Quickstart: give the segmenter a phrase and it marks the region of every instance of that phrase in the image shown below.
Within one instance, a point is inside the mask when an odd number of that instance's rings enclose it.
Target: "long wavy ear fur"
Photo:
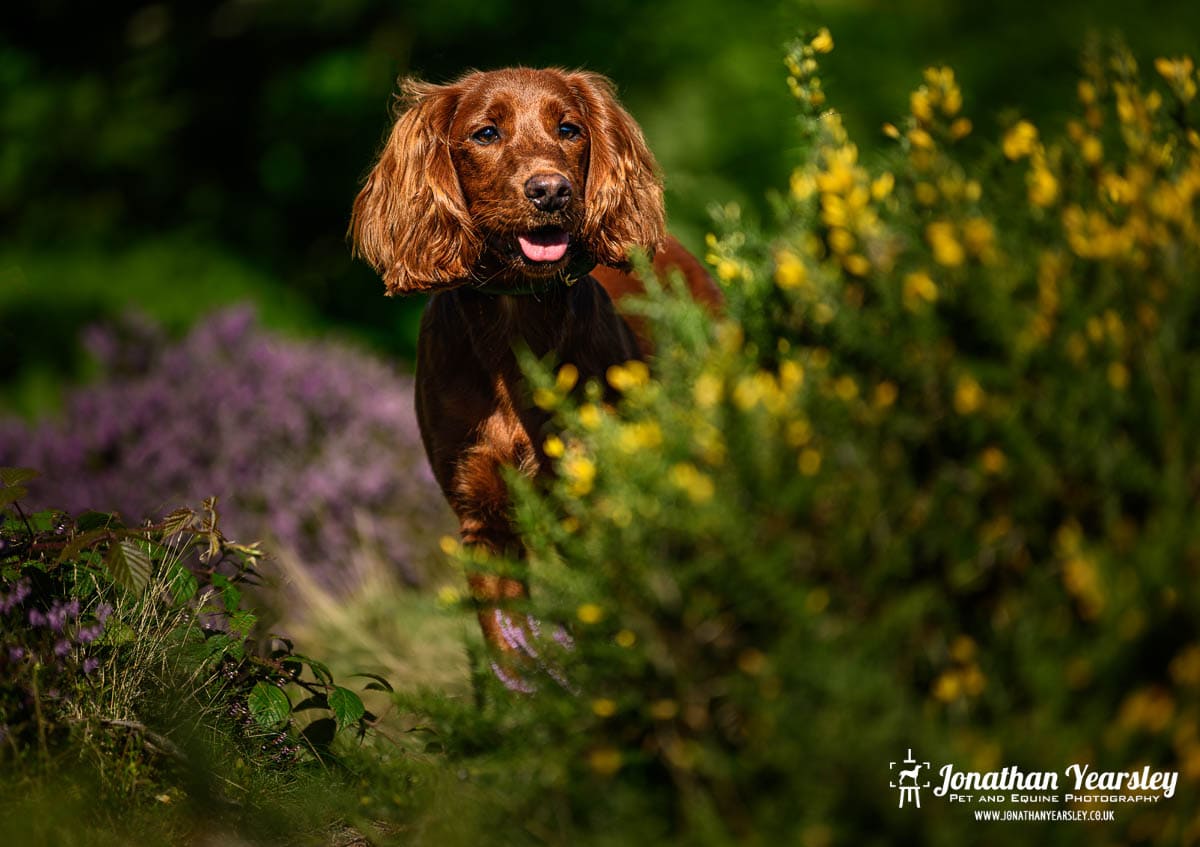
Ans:
[[[468,277],[478,255],[478,244],[451,156],[448,135],[460,91],[455,85],[439,86],[406,79],[401,85],[400,103],[403,108],[377,161],[354,203],[349,232],[355,254],[363,258],[383,277],[389,294],[434,290]]]
[[[585,197],[587,210],[584,226],[591,250],[598,264],[617,267],[627,266],[631,247],[639,247],[653,255],[665,238],[663,194],[657,165],[636,122],[616,100],[612,83],[598,74],[582,71],[565,75],[567,83],[577,98],[586,120],[590,143],[589,162]]]

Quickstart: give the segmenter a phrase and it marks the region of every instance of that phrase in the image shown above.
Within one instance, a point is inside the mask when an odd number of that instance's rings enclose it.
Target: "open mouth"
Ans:
[[[566,231],[558,227],[545,227],[516,237],[522,254],[528,261],[538,263],[552,263],[560,261],[566,253],[570,237]]]

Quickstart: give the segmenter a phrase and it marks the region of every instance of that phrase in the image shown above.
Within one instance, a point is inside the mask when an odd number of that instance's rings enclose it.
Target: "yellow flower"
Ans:
[[[983,403],[985,395],[982,388],[974,378],[969,375],[964,375],[959,378],[956,384],[953,403],[956,411],[962,415],[969,415],[979,410]]]
[[[439,606],[446,608],[455,606],[460,602],[461,596],[458,590],[451,586],[442,586],[437,592],[437,602]]]
[[[776,263],[775,280],[779,287],[786,290],[799,287],[807,281],[807,269],[799,257],[790,251],[783,250],[776,254]]]
[[[947,267],[955,267],[961,265],[965,259],[965,252],[963,246],[957,239],[953,223],[944,221],[937,221],[929,224],[926,228],[926,238],[931,247],[935,261]]]
[[[831,52],[834,47],[834,43],[830,32],[827,28],[822,27],[810,43],[810,45],[815,52],[824,54]]]
[[[614,365],[609,367],[606,372],[607,381],[615,389],[623,392],[646,383],[649,377],[648,367],[641,361],[634,360],[621,365]]]
[[[1094,136],[1088,135],[1081,141],[1080,146],[1081,155],[1086,164],[1093,165],[1099,164],[1103,158],[1103,146],[1101,141]]]
[[[981,464],[986,473],[993,475],[1001,473],[1007,465],[1007,459],[1004,453],[997,447],[991,446],[986,448],[981,455]]]
[[[938,199],[938,192],[936,187],[928,182],[922,181],[917,183],[914,189],[915,200],[922,205],[929,206],[934,205]]]
[[[987,219],[980,217],[973,217],[967,219],[963,224],[963,240],[971,254],[985,261],[989,260],[993,254],[994,230],[991,224]]]
[[[1022,120],[1009,129],[1002,140],[1002,148],[1006,157],[1012,161],[1031,154],[1037,146],[1038,133],[1036,128],[1032,123]]]
[[[584,603],[579,606],[576,613],[579,620],[583,623],[589,625],[593,625],[598,623],[604,618],[605,614],[603,608],[594,603]]]
[[[690,463],[678,463],[670,469],[670,480],[676,487],[685,492],[694,503],[702,503],[712,499],[715,492],[715,486],[711,478]]]
[[[848,230],[840,228],[835,228],[830,231],[827,239],[831,249],[836,253],[841,254],[847,253],[852,250],[855,244],[855,240],[853,235]]]
[[[888,122],[883,124],[881,129],[884,135],[893,139],[899,139],[901,134],[899,130],[893,123]]]
[[[894,187],[895,181],[893,174],[889,172],[885,172],[875,179],[871,184],[870,192],[873,199],[879,201],[884,199],[891,194]]]
[[[962,681],[959,674],[956,670],[946,670],[936,680],[933,687],[933,696],[938,700],[944,703],[950,703],[959,699],[963,692]]]
[[[580,407],[579,412],[579,418],[581,423],[586,429],[593,430],[597,429],[601,423],[600,410],[593,404],[588,403]]]
[[[933,118],[933,111],[929,90],[923,87],[911,93],[910,98],[910,106],[912,114],[923,123],[929,123]]]
[[[811,438],[812,433],[810,423],[806,420],[801,418],[790,422],[787,427],[786,437],[789,444],[795,447],[801,446],[807,443]]]
[[[573,456],[564,460],[562,467],[563,474],[570,481],[569,490],[573,496],[584,496],[592,490],[596,474],[596,465],[589,459],[582,456]]]
[[[702,408],[711,408],[721,401],[723,393],[723,384],[720,377],[708,372],[704,372],[698,378],[694,386],[693,393],[697,403]]]
[[[578,380],[579,374],[577,367],[573,364],[567,363],[560,368],[556,376],[556,390],[564,394],[570,391],[576,384]]]
[[[835,381],[834,386],[834,392],[843,401],[848,402],[858,396],[858,388],[857,384],[853,378],[849,376],[842,376]]]
[[[1155,68],[1160,75],[1171,84],[1172,88],[1185,104],[1195,97],[1197,90],[1196,82],[1193,75],[1194,67],[1193,60],[1189,57],[1185,56],[1178,59],[1169,59],[1162,57],[1155,60]]]
[[[555,392],[550,389],[544,388],[539,388],[534,391],[533,399],[536,406],[547,411],[553,410],[557,406],[559,399]]]
[[[766,666],[766,657],[761,651],[754,648],[747,648],[739,653],[737,660],[738,668],[744,673],[751,676],[755,676],[760,675]]]
[[[933,149],[935,145],[932,137],[925,129],[915,128],[909,131],[908,136],[909,140],[914,147],[921,150],[928,150]]]
[[[958,635],[951,644],[949,650],[951,657],[958,662],[964,664],[970,661],[975,656],[976,650],[976,644],[969,636]]]
[[[741,273],[741,269],[737,262],[730,259],[721,259],[718,263],[716,269],[717,274],[720,279],[727,282],[736,279]]]
[[[615,641],[619,647],[629,649],[636,643],[636,635],[630,629],[623,629],[618,631],[615,637]]]
[[[601,747],[593,750],[588,754],[588,764],[593,771],[602,776],[613,776],[622,766],[622,754],[613,747]]]
[[[804,379],[804,371],[802,366],[793,360],[788,359],[781,363],[779,369],[779,379],[780,387],[785,391],[792,391],[802,386]]]
[[[456,555],[460,549],[459,541],[451,536],[447,535],[440,538],[439,545],[441,550],[447,555]]]
[[[843,264],[847,272],[854,276],[863,277],[867,275],[871,269],[870,261],[864,256],[856,253],[844,257]],[[818,313],[813,316],[821,323],[829,322],[821,320]],[[832,309],[828,318],[832,319]]]
[[[1039,207],[1045,207],[1054,203],[1058,194],[1058,181],[1048,168],[1043,165],[1039,165],[1032,168],[1027,176],[1028,195],[1030,202]]]
[[[937,302],[939,292],[936,284],[925,271],[917,271],[906,275],[903,286],[903,298],[905,307],[912,311],[916,311],[921,308],[923,304]]]
[[[679,710],[677,702],[672,699],[667,698],[654,701],[649,708],[649,714],[653,719],[662,721],[671,720],[678,714]]]
[[[622,426],[619,441],[619,446],[624,452],[632,454],[644,449],[652,449],[661,445],[663,440],[661,430],[657,422],[653,421],[642,421]]]
[[[801,473],[806,476],[814,476],[819,472],[822,461],[822,457],[820,452],[813,448],[806,448],[800,452],[798,463],[798,467]]]
[[[543,451],[545,455],[551,458],[560,458],[564,453],[565,448],[561,439],[557,436],[552,435],[545,439],[543,446]]]
[[[895,383],[890,381],[882,381],[876,387],[874,393],[874,405],[878,408],[890,408],[894,403],[898,396],[898,389]]]
[[[1122,362],[1113,362],[1108,366],[1107,373],[1107,377],[1110,384],[1113,388],[1119,391],[1125,390],[1129,383],[1129,370]]]
[[[592,709],[594,714],[599,717],[604,718],[611,717],[616,711],[616,703],[612,700],[608,698],[600,698],[592,701]]]
[[[949,133],[952,139],[956,141],[960,140],[970,134],[974,126],[969,118],[962,117],[955,120],[951,125],[949,129]]]
[[[815,181],[807,171],[798,167],[792,174],[790,181],[790,186],[793,197],[800,201],[806,200],[816,191],[816,185]]]

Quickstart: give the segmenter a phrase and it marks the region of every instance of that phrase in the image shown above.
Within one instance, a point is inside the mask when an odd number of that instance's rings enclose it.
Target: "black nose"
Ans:
[[[573,189],[568,179],[560,174],[553,173],[535,174],[527,180],[524,187],[525,196],[531,201],[538,210],[547,212],[561,210],[569,203]]]

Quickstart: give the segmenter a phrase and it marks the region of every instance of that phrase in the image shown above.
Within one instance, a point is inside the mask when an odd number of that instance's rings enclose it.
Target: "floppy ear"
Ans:
[[[348,235],[352,238],[354,254],[365,259],[383,278],[390,294],[432,290],[468,277],[478,254],[478,244],[450,153],[449,131],[460,90],[454,86],[437,86],[406,79],[402,84],[399,102],[403,108],[377,161],[354,203]]]
[[[663,242],[665,225],[662,187],[657,165],[636,122],[616,100],[612,83],[604,77],[590,72],[577,72],[566,75],[566,82],[577,98],[586,122],[590,147],[585,196],[586,210],[584,230],[596,262],[609,266],[627,266],[630,247],[642,247],[652,256]]]

